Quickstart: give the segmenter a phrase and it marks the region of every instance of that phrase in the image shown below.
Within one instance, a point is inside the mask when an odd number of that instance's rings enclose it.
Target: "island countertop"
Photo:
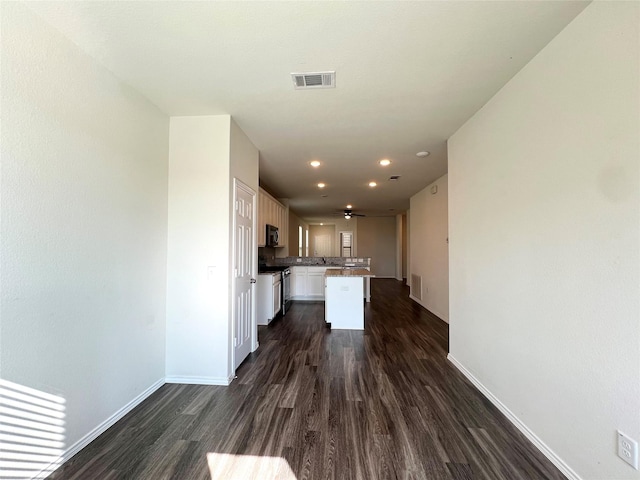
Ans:
[[[363,269],[353,269],[331,268],[327,268],[325,272],[325,277],[375,277],[369,270]]]

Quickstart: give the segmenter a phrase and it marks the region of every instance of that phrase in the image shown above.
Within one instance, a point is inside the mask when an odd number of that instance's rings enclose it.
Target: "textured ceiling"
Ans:
[[[354,210],[372,215],[391,214],[408,208],[410,196],[447,172],[446,140],[585,7],[587,2],[494,1],[358,2],[157,2],[98,1],[94,2],[31,2],[27,5],[120,78],[129,83],[169,115],[230,114],[260,151],[260,178],[276,195],[290,199],[292,208],[303,216],[328,214],[353,203]],[[336,70],[336,89],[294,90],[290,72]],[[376,164],[380,158],[392,159],[392,165],[384,169]],[[307,166],[313,158],[323,162],[318,170]],[[414,155],[422,149],[432,152],[425,160]],[[398,182],[388,182],[389,175],[402,175]],[[322,180],[327,186],[322,192],[314,185]],[[366,185],[373,179],[380,185],[373,190]]]

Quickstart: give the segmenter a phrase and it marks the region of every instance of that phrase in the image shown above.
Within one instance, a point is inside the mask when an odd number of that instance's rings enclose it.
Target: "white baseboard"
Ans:
[[[422,301],[415,297],[415,296],[411,294],[410,293],[409,298],[419,304],[425,308],[426,308],[422,302]]]
[[[209,385],[219,385],[228,386],[233,379],[233,375],[227,378],[223,377],[183,377],[175,376],[160,379],[92,430],[71,446],[57,459],[48,466],[33,477],[33,479],[45,479],[50,475],[58,468],[117,422],[162,386],[166,383]]]
[[[449,320],[442,315],[440,313],[430,309],[420,300],[411,294],[410,293],[409,298],[417,303],[434,315],[444,322],[448,324],[449,324]]]
[[[509,421],[533,443],[539,451],[543,454],[570,480],[582,480],[582,478],[568,465],[530,429],[505,405],[449,352],[447,358],[470,382],[505,415]]]
[[[165,383],[178,384],[210,385],[229,386],[232,380],[233,380],[233,376],[225,377],[208,377],[186,376],[170,376],[165,378]]]
[[[161,378],[132,400],[113,414],[75,443],[65,450],[61,456],[49,466],[32,478],[37,479],[43,479],[51,475],[54,471],[112,426],[162,386],[166,383],[164,378]]]

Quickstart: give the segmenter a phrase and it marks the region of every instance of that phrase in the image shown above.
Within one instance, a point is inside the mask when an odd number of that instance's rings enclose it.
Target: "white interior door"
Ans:
[[[248,187],[234,178],[234,204],[233,269],[233,347],[234,356],[233,364],[234,372],[252,350],[252,345],[257,343],[257,330],[255,318],[255,275],[254,256],[257,249],[257,241],[254,235],[255,225],[255,193]]]
[[[332,246],[331,235],[324,234],[314,236],[314,256],[319,257],[325,257],[332,256]]]

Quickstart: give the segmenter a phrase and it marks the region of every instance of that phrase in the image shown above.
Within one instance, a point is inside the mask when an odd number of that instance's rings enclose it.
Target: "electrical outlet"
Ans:
[[[622,433],[623,432],[618,431],[618,456],[637,470],[638,468],[638,443],[634,440]]]

